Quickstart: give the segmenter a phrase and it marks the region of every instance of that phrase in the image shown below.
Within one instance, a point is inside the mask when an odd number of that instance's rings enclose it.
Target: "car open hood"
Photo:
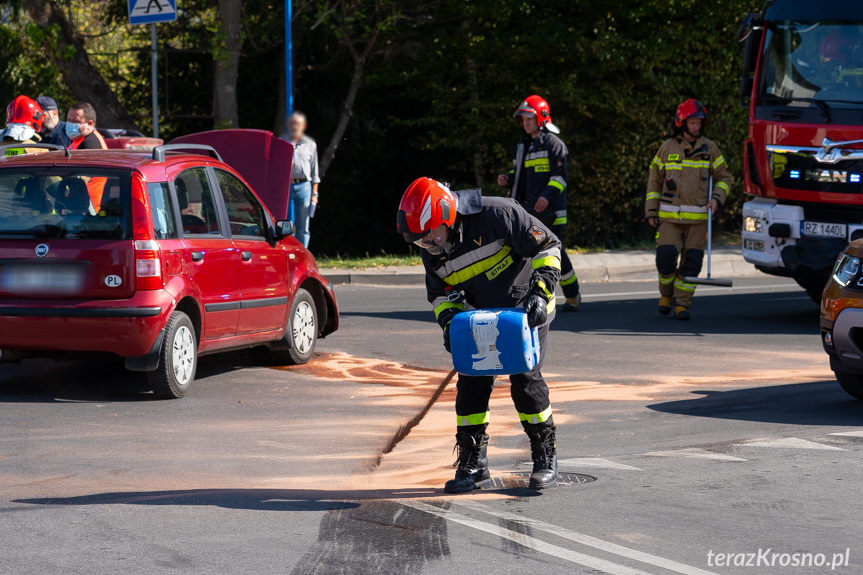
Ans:
[[[209,145],[216,149],[227,164],[234,168],[247,181],[277,219],[287,219],[288,210],[293,152],[293,146],[287,141],[277,138],[270,131],[247,129],[228,129],[202,132],[186,135],[173,139],[170,143],[191,143]]]

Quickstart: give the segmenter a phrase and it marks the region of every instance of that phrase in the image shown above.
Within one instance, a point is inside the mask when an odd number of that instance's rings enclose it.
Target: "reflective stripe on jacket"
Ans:
[[[708,216],[706,207],[709,201],[709,178],[713,176],[713,193],[712,198],[717,200],[721,206],[725,203],[732,180],[726,161],[716,144],[707,138],[701,137],[692,144],[681,136],[668,139],[662,145],[651,163],[645,203],[645,217],[658,217],[662,220],[683,223],[694,223],[707,220]],[[672,181],[674,189],[669,188],[668,181]]]
[[[560,138],[543,128],[535,139],[526,134],[517,146],[511,181],[511,196],[533,215],[537,217],[547,226],[553,227],[565,225],[567,221],[567,197],[566,190],[568,185],[567,150],[566,146]],[[542,213],[537,214],[532,211],[536,202],[541,196],[550,203]]]
[[[432,304],[436,318],[442,327],[448,325],[454,315],[467,308],[493,308],[520,307],[533,284],[539,285],[549,298],[549,321],[554,310],[554,290],[560,278],[560,242],[550,229],[510,199],[481,196],[479,189],[455,192],[458,198],[458,217],[455,227],[449,232],[456,237],[456,246],[449,254],[433,255],[423,250],[422,257],[426,272],[427,300]]]

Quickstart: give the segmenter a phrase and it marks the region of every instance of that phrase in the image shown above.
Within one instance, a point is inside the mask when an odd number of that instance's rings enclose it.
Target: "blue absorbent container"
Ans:
[[[450,326],[450,340],[454,367],[459,373],[478,376],[519,374],[531,371],[540,361],[540,349],[538,329],[529,327],[526,313],[520,308],[505,308],[503,309],[484,309],[468,311],[457,314],[452,320]]]

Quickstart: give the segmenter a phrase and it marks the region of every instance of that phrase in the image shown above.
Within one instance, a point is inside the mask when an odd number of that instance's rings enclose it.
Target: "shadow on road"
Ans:
[[[706,390],[691,392],[701,397],[649,405],[646,407],[656,411],[690,416],[784,424],[841,426],[863,426],[863,402],[854,399],[844,393],[835,380],[730,390],[726,391]]]
[[[686,336],[712,334],[817,334],[819,330],[819,311],[816,305],[798,290],[785,292],[732,294],[696,297],[692,310],[694,320],[686,322],[677,321],[670,317],[662,317],[657,314],[655,299],[621,299],[610,301],[585,301],[577,313],[558,313],[552,325],[552,331],[582,333],[598,333],[620,335]],[[434,317],[430,310],[395,310],[383,312],[342,312],[341,317],[434,323]]]

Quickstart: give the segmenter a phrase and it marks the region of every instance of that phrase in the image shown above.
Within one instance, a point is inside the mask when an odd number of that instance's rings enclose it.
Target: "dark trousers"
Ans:
[[[529,372],[510,376],[510,390],[512,399],[522,424],[527,429],[530,425],[553,426],[548,387],[540,371],[546,352],[545,345],[548,329],[548,324],[539,328],[539,336],[541,356],[539,364]],[[494,376],[471,376],[459,374],[457,388],[456,409],[458,430],[474,433],[484,430],[489,420],[489,401],[494,385]]]
[[[560,239],[562,244],[561,249],[561,275],[559,283],[566,298],[574,298],[578,297],[580,289],[576,273],[563,245],[563,238],[564,226],[555,226],[551,228],[553,232]]]

